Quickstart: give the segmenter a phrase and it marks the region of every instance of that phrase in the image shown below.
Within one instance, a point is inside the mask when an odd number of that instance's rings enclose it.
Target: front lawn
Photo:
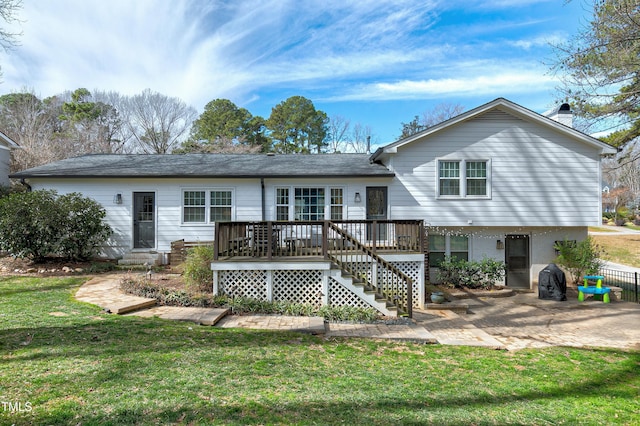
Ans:
[[[180,322],[108,315],[96,307],[74,301],[72,295],[83,280],[79,278],[0,278],[0,424],[128,425],[133,424],[425,424],[636,424],[640,409],[640,353],[615,350],[586,350],[562,348],[508,352],[474,348],[343,339],[329,339],[293,333],[221,329]]]

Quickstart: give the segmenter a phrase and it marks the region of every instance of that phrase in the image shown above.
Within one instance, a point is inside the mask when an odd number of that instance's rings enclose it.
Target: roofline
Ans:
[[[21,148],[18,144],[5,134],[4,132],[0,131],[0,138],[6,142],[8,143],[9,148],[17,148],[15,149]]]
[[[505,107],[517,115],[520,115],[556,129],[579,139],[588,144],[598,147],[603,151],[602,154],[614,154],[618,152],[617,148],[582,132],[567,126],[550,118],[526,108],[504,98],[498,98],[492,101],[444,121],[415,134],[391,143],[376,150],[370,158],[370,162],[376,162],[384,153],[391,154],[396,153],[398,148],[416,140],[475,117],[491,109],[501,106]]]
[[[85,179],[90,178],[94,179],[111,178],[144,179],[180,179],[184,178],[215,179],[259,179],[304,178],[385,178],[394,177],[395,173],[391,171],[387,173],[373,174],[337,174],[333,175],[327,174],[311,174],[299,175],[285,174],[263,175],[207,175],[201,174],[179,175],[132,175],[127,174],[107,175],[84,174],[80,175],[71,175],[67,174],[63,175],[51,174],[25,174],[22,172],[18,172],[9,175],[9,178],[17,179],[50,178],[56,178],[67,179],[80,178]]]

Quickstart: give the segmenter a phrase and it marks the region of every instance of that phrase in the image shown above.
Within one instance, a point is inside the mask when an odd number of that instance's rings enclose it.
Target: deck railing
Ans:
[[[331,261],[352,277],[355,284],[363,286],[364,291],[375,293],[376,297],[396,306],[400,314],[412,315],[413,280],[394,265],[380,257],[380,253],[398,253],[402,252],[423,253],[424,241],[423,222],[415,220],[384,220],[382,221],[332,221],[258,222],[230,222],[216,223],[214,242],[214,261],[230,261],[246,259],[268,259],[294,257],[312,257],[321,258]]]
[[[344,232],[374,253],[380,250],[387,252],[423,252],[423,222],[415,220],[379,220],[361,221],[351,220],[349,221],[303,221],[283,222],[279,221],[243,222],[216,222],[214,241],[214,260],[229,259],[236,257],[265,258],[303,256],[327,258],[328,251],[340,249],[345,243]],[[330,223],[338,227],[333,229]]]

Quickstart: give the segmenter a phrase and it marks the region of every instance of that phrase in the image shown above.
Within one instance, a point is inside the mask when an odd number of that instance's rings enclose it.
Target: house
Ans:
[[[601,157],[615,153],[617,149],[570,127],[570,111],[565,104],[547,117],[500,98],[411,136],[385,146],[370,154],[281,155],[266,154],[92,155],[61,161],[13,174],[35,189],[48,188],[63,193],[77,191],[102,203],[115,233],[104,253],[117,258],[132,252],[157,252],[165,261],[173,241],[215,241],[216,259],[213,263],[214,291],[273,300],[286,299],[321,304],[350,304],[372,306],[389,315],[424,305],[425,276],[435,281],[438,262],[446,256],[475,260],[489,257],[507,262],[506,286],[531,289],[540,270],[555,259],[554,242],[565,240],[581,240],[587,236],[587,227],[598,225],[601,219]]]
[[[6,135],[0,131],[0,186],[9,186],[10,182],[9,177],[11,156],[10,151],[19,147],[13,140]]]

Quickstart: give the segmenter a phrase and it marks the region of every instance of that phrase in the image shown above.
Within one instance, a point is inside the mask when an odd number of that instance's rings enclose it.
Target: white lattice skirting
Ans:
[[[220,262],[212,264],[213,274],[213,294],[224,294],[236,297],[248,297],[266,301],[286,301],[309,304],[317,307],[327,305],[334,306],[377,307],[357,295],[341,280],[332,278],[331,263],[324,261],[316,261],[297,263],[272,261],[274,262],[246,262],[242,263]],[[406,256],[400,260],[388,258],[396,267],[413,279],[413,307],[424,308],[424,259],[421,255],[411,260],[406,260]],[[384,281],[380,277],[379,286]]]

